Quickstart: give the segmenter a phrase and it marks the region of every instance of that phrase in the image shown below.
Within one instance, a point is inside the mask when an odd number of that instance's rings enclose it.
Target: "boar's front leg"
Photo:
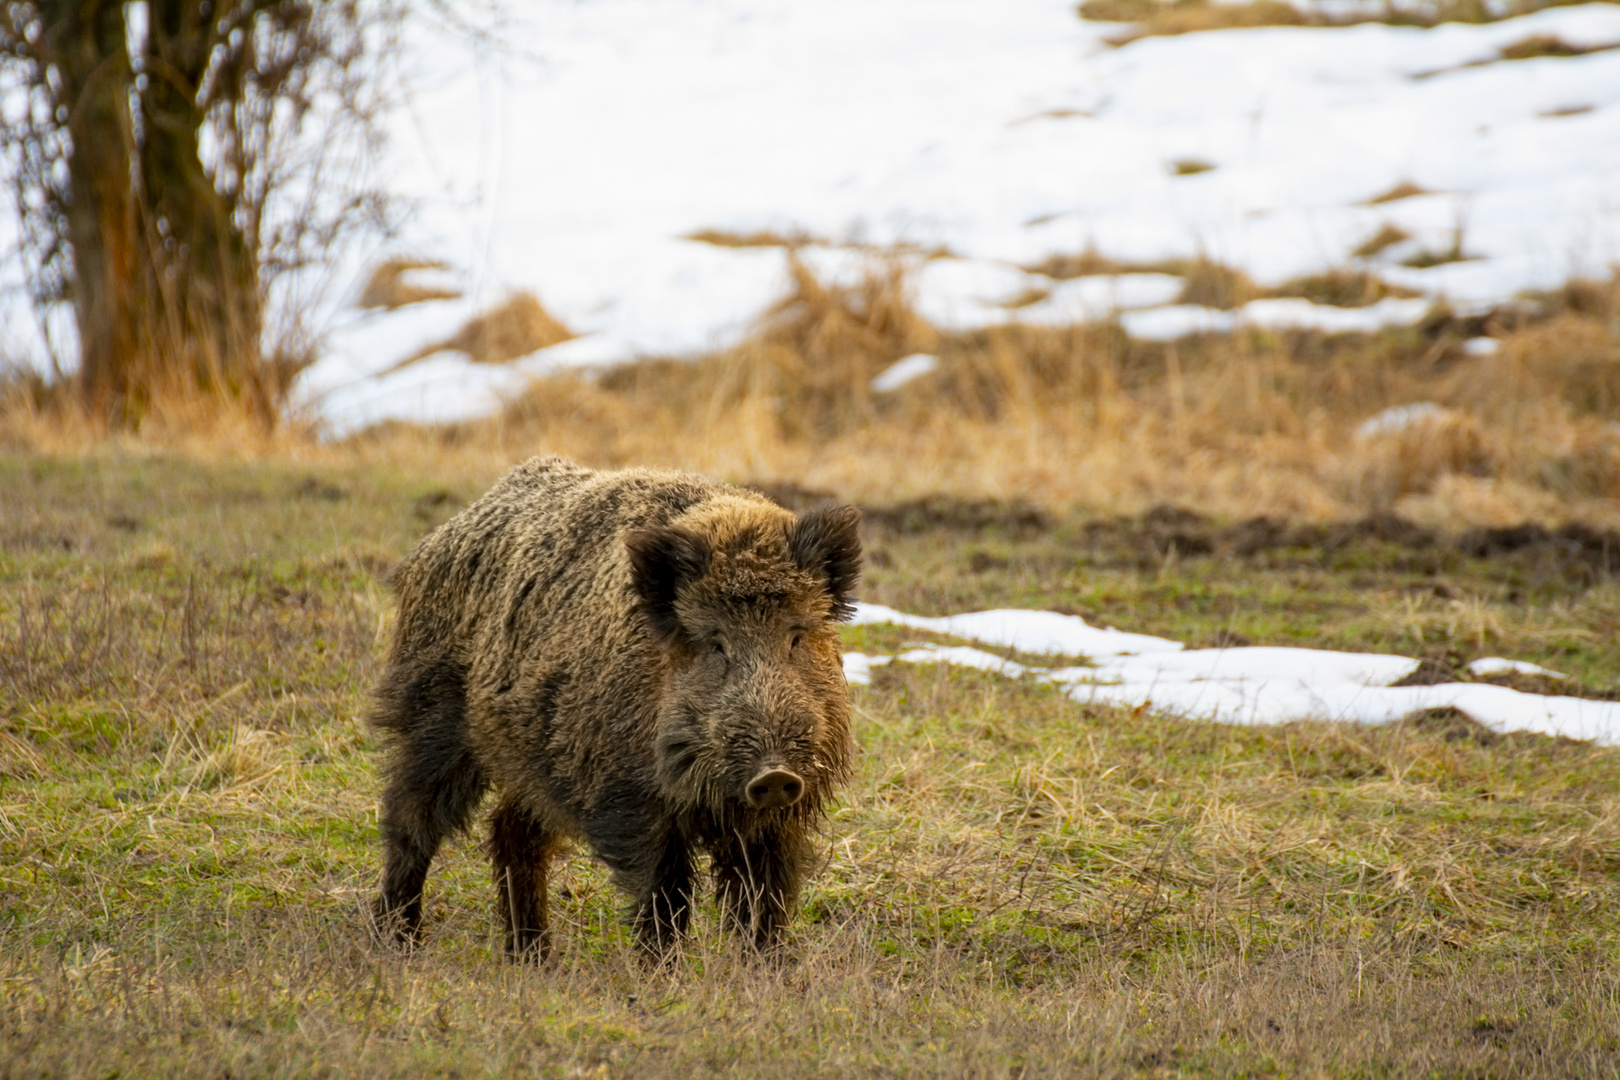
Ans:
[[[746,839],[736,834],[714,850],[713,868],[723,920],[729,929],[751,939],[758,949],[767,950],[779,942],[784,928],[795,912],[804,863],[802,845],[792,832],[768,832]]]
[[[419,939],[422,914],[422,891],[428,869],[444,837],[465,827],[487,788],[487,778],[474,760],[465,739],[464,692],[460,670],[448,665],[426,665],[422,672],[391,671],[385,683],[377,724],[391,734],[389,780],[381,799],[379,823],[384,849],[384,873],[373,914],[378,931],[400,945],[411,946]]]
[[[513,802],[502,802],[492,817],[489,849],[497,891],[497,918],[504,925],[507,957],[513,960],[542,961],[550,955],[551,945],[548,925],[547,882],[549,861],[557,845],[557,837],[533,820],[523,808]]]
[[[690,917],[693,883],[690,848],[678,828],[671,828],[662,846],[656,867],[646,886],[637,897],[633,923],[638,942],[650,955],[661,956],[668,952],[685,932]]]

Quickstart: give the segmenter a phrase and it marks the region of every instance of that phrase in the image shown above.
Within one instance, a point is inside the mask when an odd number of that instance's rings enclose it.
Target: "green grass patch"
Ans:
[[[378,873],[374,744],[361,719],[393,615],[382,576],[420,534],[478,490],[478,484],[355,470],[141,459],[1,457],[0,482],[0,1075],[1216,1075],[1613,1075],[1620,1052],[1620,751],[1545,737],[1471,738],[1443,718],[1374,729],[1320,723],[1244,729],[1076,704],[1053,687],[939,665],[887,665],[856,691],[859,772],[828,824],[824,869],[808,888],[788,959],[766,964],[737,950],[706,905],[683,952],[661,969],[640,961],[621,922],[624,900],[584,852],[562,862],[552,895],[558,958],[539,971],[502,963],[478,834],[450,843],[428,882],[428,942],[408,958],[370,944],[361,910]],[[866,598],[924,614],[1031,605],[1195,643],[1216,638],[1402,652],[1503,653],[1572,672],[1594,687],[1620,676],[1613,648],[1620,598],[1611,582],[1366,540],[1336,547],[1278,547],[1245,557],[1136,551],[1127,540],[1103,543],[1079,520],[1016,535],[874,532]],[[878,626],[847,629],[847,646],[885,654],[938,635]]]

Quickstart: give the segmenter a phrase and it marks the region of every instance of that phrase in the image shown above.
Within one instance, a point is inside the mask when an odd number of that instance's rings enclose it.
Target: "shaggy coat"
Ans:
[[[479,500],[424,538],[395,572],[399,622],[371,718],[385,735],[387,782],[379,812],[386,864],[375,912],[384,932],[407,945],[419,937],[424,876],[443,837],[466,827],[487,791],[496,792],[488,845],[509,954],[539,957],[547,952],[547,861],[569,840],[583,841],[634,898],[632,921],[643,946],[661,953],[684,931],[693,900],[695,855],[706,851],[727,924],[767,947],[794,912],[816,828],[854,753],[836,623],[850,616],[860,567],[859,512],[834,505],[796,516],[759,495],[686,474],[640,470],[598,473],[548,457],[520,464]]]

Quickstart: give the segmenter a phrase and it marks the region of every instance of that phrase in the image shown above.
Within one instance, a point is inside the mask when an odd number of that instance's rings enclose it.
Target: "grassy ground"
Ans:
[[[1499,738],[1441,716],[1376,730],[1314,723],[1248,730],[1075,705],[1046,687],[961,670],[891,664],[854,692],[864,757],[828,832],[826,868],[808,892],[790,963],[766,967],[738,953],[703,912],[688,950],[662,971],[640,964],[619,921],[622,901],[583,854],[559,876],[557,963],[539,972],[502,964],[476,836],[452,844],[429,881],[430,940],[408,959],[371,946],[359,910],[377,871],[373,740],[359,720],[392,615],[382,575],[413,541],[492,477],[289,463],[203,465],[176,458],[0,456],[0,1076],[439,1074],[464,1075],[1616,1075],[1620,1066],[1620,750],[1532,737]],[[1545,662],[1601,693],[1619,676],[1620,588],[1590,564],[1533,553],[1479,560],[1448,539],[1399,543],[1370,529],[1338,541],[1302,535],[1239,555],[1216,521],[1211,544],[1170,541],[1152,522],[999,519],[915,528],[874,514],[868,598],[931,614],[1001,603],[1064,607],[1116,626],[1192,639],[1315,644],[1433,654],[1451,666],[1486,652]],[[867,627],[848,636],[864,648],[898,645],[895,632]]]

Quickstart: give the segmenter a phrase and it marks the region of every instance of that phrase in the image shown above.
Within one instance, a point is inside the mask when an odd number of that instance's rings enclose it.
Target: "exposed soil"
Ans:
[[[935,532],[977,534],[995,532],[1018,538],[1027,538],[1051,532],[1056,523],[1052,517],[1032,504],[1021,500],[966,499],[945,495],[933,495],[889,504],[860,506],[867,530],[893,535],[914,535]],[[787,481],[748,483],[741,486],[763,494],[785,508],[797,512],[826,503],[839,501],[835,493],[806,487]]]
[[[862,506],[868,531],[878,535],[955,534],[994,534],[1017,540],[1049,535],[1064,546],[1080,549],[1104,560],[1144,565],[1171,557],[1209,556],[1245,559],[1285,552],[1306,560],[1362,547],[1396,548],[1408,554],[1409,569],[1431,573],[1458,557],[1510,562],[1526,568],[1537,579],[1556,577],[1588,585],[1620,571],[1620,533],[1575,522],[1552,528],[1530,522],[1509,527],[1475,529],[1452,535],[1436,532],[1389,513],[1374,514],[1356,521],[1326,524],[1299,524],[1261,516],[1225,525],[1179,507],[1161,505],[1137,516],[1062,521],[1025,502],[933,496],[891,504]],[[833,494],[785,485],[756,487],[787,508],[797,510],[836,498]]]

